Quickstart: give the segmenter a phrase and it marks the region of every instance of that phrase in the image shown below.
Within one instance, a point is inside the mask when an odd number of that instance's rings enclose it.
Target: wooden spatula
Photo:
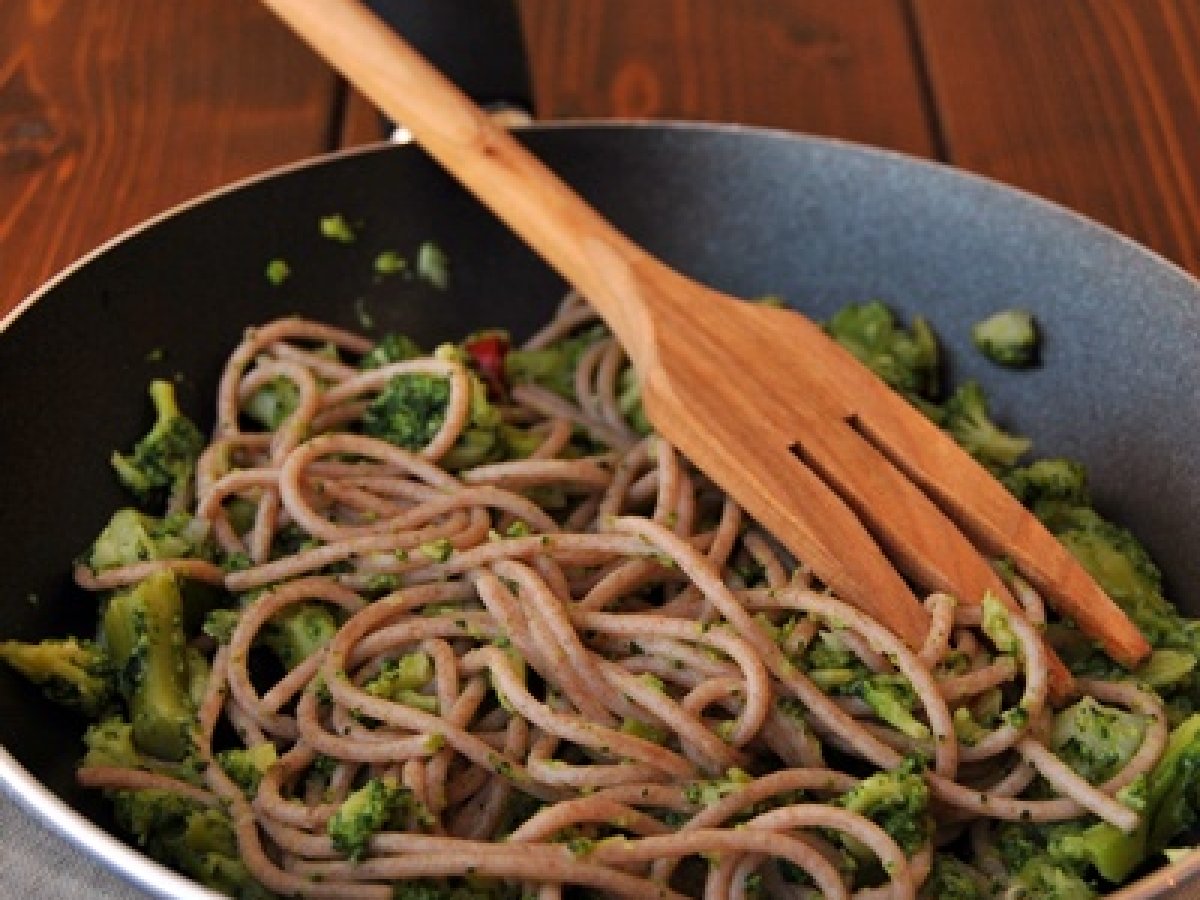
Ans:
[[[1125,666],[1137,664],[1151,649],[1136,628],[1051,534],[957,445],[814,325],[798,313],[739,302],[683,277],[630,242],[356,0],[263,0],[382,110],[409,129],[417,141],[591,302],[625,346],[642,380],[645,408],[654,426],[843,597],[875,617],[916,648],[922,645],[929,617],[899,572],[923,589],[947,591],[965,602],[979,602],[987,591],[1016,604],[972,540],[987,555],[1008,557],[1034,586]],[[1056,657],[1052,683],[1058,697],[1070,690],[1070,675]]]

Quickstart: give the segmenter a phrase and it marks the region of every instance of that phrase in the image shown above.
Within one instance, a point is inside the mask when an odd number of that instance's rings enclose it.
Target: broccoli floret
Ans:
[[[1193,639],[1177,612],[1163,597],[1160,572],[1145,549],[1130,532],[1104,519],[1092,509],[1063,503],[1041,503],[1034,507],[1035,513],[1137,626],[1153,646],[1191,650]]]
[[[863,304],[850,304],[835,314],[825,326],[827,332],[890,386],[911,399],[931,399],[937,394],[939,382],[939,350],[937,340],[927,322],[922,317],[914,317],[908,331],[898,324],[894,315],[883,303],[877,301]]]
[[[1001,822],[995,829],[994,846],[1005,868],[1011,872],[1019,871],[1027,863],[1045,852],[1048,839],[1045,828],[1036,825]]]
[[[684,787],[684,797],[690,803],[705,807],[715,804],[725,797],[742,789],[753,780],[751,776],[738,768],[731,768],[726,773],[724,778],[709,780],[701,780],[690,783]]]
[[[1012,900],[1041,900],[1048,897],[1057,900],[1089,900],[1097,896],[1096,891],[1077,874],[1068,868],[1057,865],[1050,859],[1043,857],[1035,857],[1011,877],[1005,895]]]
[[[969,381],[962,384],[950,397],[944,405],[944,416],[941,425],[959,444],[979,462],[994,472],[1015,465],[1017,461],[1031,446],[1031,441],[1027,438],[1009,434],[999,427],[989,416],[987,399],[977,382]]]
[[[417,276],[439,290],[445,290],[449,283],[449,259],[445,252],[433,241],[425,241],[418,248],[415,267]]]
[[[363,417],[364,429],[367,433],[412,451],[418,451],[428,445],[442,427],[451,390],[449,381],[443,377],[422,373],[405,373],[393,377],[388,384],[369,405]]]
[[[364,685],[364,690],[369,694],[433,713],[438,711],[437,697],[416,690],[427,684],[433,676],[433,664],[427,653],[416,651],[386,662],[379,673]]]
[[[989,592],[984,595],[982,603],[982,614],[981,629],[988,637],[997,649],[1005,653],[1019,653],[1021,643],[1012,629],[1008,609],[1003,603]]]
[[[205,808],[194,800],[171,791],[159,789],[143,789],[139,790],[119,790],[111,792],[114,813],[119,826],[133,836],[142,847],[150,847],[161,844],[168,835],[181,836],[186,829],[189,817],[203,812]]]
[[[1023,503],[1030,506],[1045,502],[1061,502],[1077,506],[1089,506],[1090,502],[1086,469],[1080,462],[1059,458],[1038,460],[1027,466],[1015,468],[1003,475],[1002,482]]]
[[[541,446],[545,435],[538,435],[522,428],[504,423],[499,426],[499,435],[503,449],[503,459],[508,460],[527,459]]]
[[[111,463],[122,483],[143,503],[157,502],[167,495],[178,496],[186,487],[193,475],[197,459],[205,444],[204,437],[194,423],[179,411],[174,387],[169,381],[155,380],[150,387],[150,395],[156,411],[156,421],[152,428],[135,446],[130,454],[113,453]]]
[[[229,644],[232,634],[240,619],[241,612],[235,609],[219,608],[210,611],[203,622],[202,629],[204,633],[216,640],[218,644]]]
[[[396,882],[393,888],[392,900],[519,900],[526,895],[517,888],[497,879],[489,879],[476,876],[468,876],[458,885],[449,880],[437,880],[427,879]]]
[[[1146,726],[1146,717],[1102,704],[1090,697],[1085,697],[1059,713],[1055,718],[1050,737],[1050,744],[1057,754],[1080,775],[1093,784],[1099,784],[1114,776],[1140,747]]]
[[[919,774],[920,762],[910,757],[893,771],[878,773],[865,779],[836,801],[837,805],[871,819],[891,836],[909,857],[927,843],[933,833],[933,822],[929,812],[929,788],[924,778]]]
[[[868,704],[878,717],[914,740],[924,740],[930,737],[930,729],[914,717],[913,713],[917,705],[917,694],[911,683],[904,676],[896,674],[874,674],[858,682],[854,689],[855,693]]]
[[[139,754],[133,740],[131,723],[117,717],[111,717],[90,725],[83,737],[87,750],[81,764],[85,766],[105,766],[135,768],[139,767]]]
[[[939,853],[935,855],[933,866],[918,895],[919,900],[988,900],[992,895],[988,879],[971,867],[954,857],[947,854]]]
[[[1040,336],[1034,318],[1028,311],[1013,309],[998,312],[974,325],[971,332],[974,345],[988,358],[1001,365],[1016,368],[1027,367],[1035,362],[1040,344]]]
[[[609,332],[603,326],[595,325],[537,350],[510,350],[505,358],[505,372],[509,382],[515,384],[533,383],[549,389],[569,400],[576,400],[575,383],[575,372],[580,358],[589,347],[608,336]]]
[[[39,643],[0,642],[0,659],[42,688],[49,699],[92,717],[100,716],[116,698],[114,670],[103,648],[91,641],[68,637],[43,640]]]
[[[359,362],[359,367],[364,370],[375,369],[392,363],[405,361],[421,357],[426,355],[416,342],[404,335],[396,333],[390,333],[383,336],[376,345],[363,355]]]
[[[1185,684],[1197,668],[1197,660],[1195,654],[1187,651],[1168,649],[1154,650],[1147,659],[1133,673],[1137,680],[1159,691],[1174,689]]]
[[[386,826],[391,818],[409,803],[410,792],[391,778],[372,778],[362,787],[348,795],[328,822],[327,830],[335,848],[353,861],[360,861],[365,854],[371,837]]]
[[[279,759],[275,745],[268,740],[249,747],[238,747],[223,751],[216,755],[222,769],[241,789],[248,799],[252,799],[256,795],[261,779]]]
[[[988,730],[978,723],[969,708],[964,706],[955,709],[953,716],[953,725],[957,739],[966,746],[971,747],[975,746],[988,734]]]
[[[363,426],[366,433],[412,451],[418,451],[429,444],[443,425],[451,391],[449,379],[419,372],[396,375],[369,405],[363,416]],[[488,401],[486,385],[472,372],[469,376],[470,388],[469,424],[454,445],[439,462],[443,467],[455,471],[504,458],[506,446],[502,436],[501,413]],[[459,348],[447,344],[434,352],[441,358],[452,358],[465,364],[467,360]]]
[[[160,572],[148,577],[132,589],[116,593],[109,599],[100,621],[103,640],[116,674],[116,684],[129,706],[134,742],[145,752],[163,759],[180,760],[193,748],[194,711],[189,694],[189,673],[181,615],[181,597],[175,577],[170,572]]]
[[[249,418],[270,430],[277,430],[296,409],[299,401],[299,391],[295,383],[289,378],[278,376],[255,391],[242,406],[242,412]]]
[[[433,676],[433,666],[430,657],[423,652],[415,651],[385,662],[378,674],[364,685],[364,690],[374,696],[395,700],[399,692],[416,690],[426,685]]]
[[[1200,715],[1193,715],[1172,731],[1166,750],[1146,779],[1143,813],[1138,827],[1127,835],[1105,821],[1073,833],[1067,833],[1054,842],[1051,850],[1061,857],[1092,865],[1107,881],[1123,882],[1139,865],[1172,845],[1179,835],[1195,827],[1200,818]]]
[[[223,810],[205,806],[168,791],[148,789],[133,791],[115,791],[110,793],[117,822],[153,857],[175,867],[210,888],[241,900],[268,900],[275,896],[255,881],[240,858],[235,833],[229,817]]]
[[[114,514],[93,544],[88,557],[88,565],[97,572],[145,561],[186,558],[212,559],[213,551],[206,525],[184,513],[178,513],[159,518],[144,514],[132,508],[123,508]]]
[[[271,619],[261,632],[261,642],[274,652],[284,667],[291,670],[328,643],[338,631],[338,621],[327,607],[317,602],[307,602],[288,608]]]

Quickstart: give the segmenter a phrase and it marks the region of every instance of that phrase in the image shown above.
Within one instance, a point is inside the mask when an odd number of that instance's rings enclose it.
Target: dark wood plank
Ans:
[[[730,3],[726,0],[584,0],[568,4],[553,0],[522,0],[540,114],[548,119],[579,116],[708,119],[780,127],[855,140],[924,155],[932,152],[902,0],[764,0],[752,3]]]
[[[165,3],[160,0],[68,0],[6,0],[0,4],[0,204],[0,313],[9,308],[56,270],[117,232],[175,203],[233,179],[323,150],[327,142],[335,78],[258,4],[244,0],[207,0],[203,3]]]
[[[717,0],[520,0],[540,118],[614,118],[695,119],[780,127],[865,142],[922,155],[934,153],[902,0],[764,0],[737,4]],[[343,133],[349,144],[377,139],[373,121],[356,110],[361,100],[350,104],[354,126]]]
[[[952,162],[1040,193],[1117,228],[1196,272],[1200,272],[1200,27],[1200,4],[1170,0],[1083,0],[1015,3],[1004,0],[915,0],[918,26],[945,144]]]

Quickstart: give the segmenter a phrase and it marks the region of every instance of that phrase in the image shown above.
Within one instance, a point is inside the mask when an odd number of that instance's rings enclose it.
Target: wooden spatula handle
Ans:
[[[636,272],[652,268],[668,270],[626,238],[516,140],[495,123],[393,31],[356,0],[262,0],[274,12],[383,111],[410,130],[421,146],[597,307],[637,365],[648,329]]]

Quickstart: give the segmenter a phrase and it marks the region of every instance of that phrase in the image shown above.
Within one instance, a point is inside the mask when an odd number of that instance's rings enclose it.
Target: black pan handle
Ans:
[[[534,113],[533,93],[519,13],[515,0],[367,0],[367,5],[483,108],[496,110],[513,109],[530,115]],[[395,126],[385,121],[385,134],[390,134]]]

